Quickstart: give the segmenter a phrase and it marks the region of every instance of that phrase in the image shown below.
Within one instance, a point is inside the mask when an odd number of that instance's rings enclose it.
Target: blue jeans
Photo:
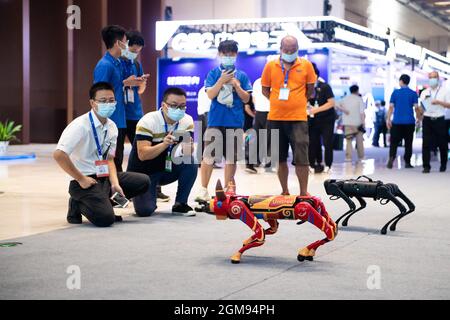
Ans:
[[[157,208],[157,186],[159,185],[163,186],[178,181],[177,195],[176,196],[175,202],[183,204],[187,204],[188,198],[197,176],[198,166],[195,164],[182,164],[178,165],[172,164],[172,172],[159,172],[149,175],[150,183],[148,190],[144,193],[133,198],[133,202],[136,214],[141,217],[146,217],[152,215]]]

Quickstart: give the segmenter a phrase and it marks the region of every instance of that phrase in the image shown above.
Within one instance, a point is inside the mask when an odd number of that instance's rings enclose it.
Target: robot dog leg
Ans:
[[[316,251],[319,247],[330,241],[334,240],[337,233],[337,227],[333,220],[331,219],[322,202],[319,198],[313,197],[311,199],[314,203],[314,207],[313,207],[309,201],[303,201],[297,204],[294,209],[295,218],[306,222],[307,221],[314,225],[325,233],[326,238],[312,243],[306,247],[299,250],[297,258],[300,261],[308,260],[312,261]],[[315,208],[318,208],[319,212]]]
[[[240,263],[241,257],[243,253],[249,249],[263,245],[265,241],[265,232],[258,220],[254,215],[247,207],[244,202],[239,200],[235,200],[230,203],[230,212],[231,218],[238,218],[246,224],[254,233],[254,235],[244,242],[242,248],[231,257],[231,262],[235,264]]]

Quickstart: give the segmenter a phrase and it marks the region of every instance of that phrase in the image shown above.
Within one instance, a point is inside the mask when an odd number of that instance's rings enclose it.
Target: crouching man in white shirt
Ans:
[[[91,111],[77,118],[67,126],[61,136],[54,154],[54,158],[61,168],[75,180],[70,181],[69,190],[70,197],[67,221],[72,224],[82,224],[82,214],[92,223],[99,227],[109,227],[116,221],[122,221],[121,216],[115,216],[110,197],[117,192],[129,199],[146,191],[150,183],[148,176],[137,173],[117,173],[114,161],[114,157],[118,133],[117,127],[109,118],[115,110],[116,104],[113,87],[108,83],[100,82],[93,85],[90,91],[90,99]]]

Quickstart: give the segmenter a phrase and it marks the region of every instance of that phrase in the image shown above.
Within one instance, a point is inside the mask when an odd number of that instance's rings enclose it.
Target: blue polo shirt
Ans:
[[[125,96],[125,110],[126,120],[139,120],[143,117],[143,113],[141,100],[138,92],[140,87],[133,87],[134,95],[134,103],[128,102]],[[134,74],[137,77],[141,77],[143,74],[142,64],[135,62],[125,58],[120,59],[123,72],[123,79],[126,79]]]
[[[418,98],[417,93],[406,86],[405,86],[395,90],[394,91],[391,96],[390,103],[394,104],[394,114],[392,124],[415,124],[414,109],[414,105],[418,103]]]
[[[107,82],[111,84],[114,88],[115,92],[115,98],[117,102],[116,109],[112,116],[110,118],[116,125],[119,128],[126,128],[126,123],[125,110],[123,88],[123,84],[122,69],[120,60],[115,58],[108,52],[104,56],[97,64],[94,70],[94,84],[100,82]]]
[[[241,99],[235,91],[233,91],[233,107],[228,107],[225,105],[218,102],[217,97],[212,100],[210,110],[208,114],[208,127],[244,128],[244,111],[243,109],[244,105]],[[205,81],[205,88],[207,89],[213,87],[221,76],[222,72],[221,68],[217,67],[209,72]],[[235,74],[235,78],[240,81],[242,89],[246,91],[252,91],[252,87],[248,76],[242,71],[236,69]]]

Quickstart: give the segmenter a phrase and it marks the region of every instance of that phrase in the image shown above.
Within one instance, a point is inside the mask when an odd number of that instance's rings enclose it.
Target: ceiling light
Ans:
[[[446,6],[450,5],[450,1],[437,1],[439,2],[434,2],[434,5],[439,6]]]

